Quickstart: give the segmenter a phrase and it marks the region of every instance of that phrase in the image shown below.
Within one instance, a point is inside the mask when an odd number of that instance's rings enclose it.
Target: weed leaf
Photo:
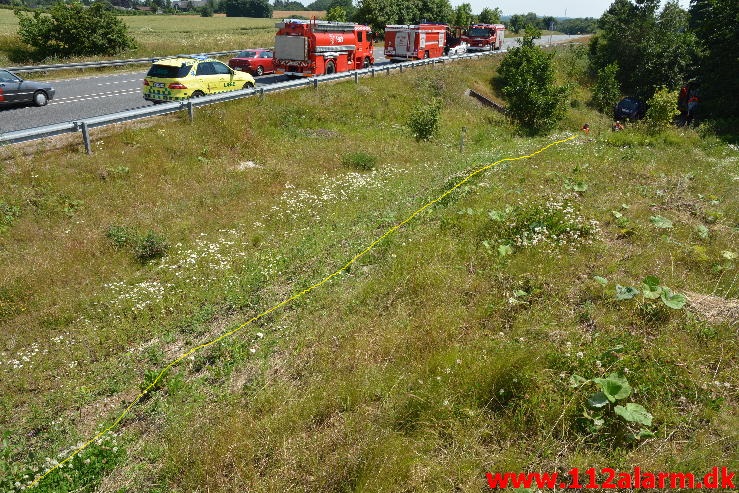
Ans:
[[[498,250],[499,256],[504,257],[513,253],[513,248],[509,245],[499,245]]]
[[[668,287],[662,287],[661,298],[664,304],[669,307],[673,309],[682,309],[686,302],[687,301],[684,295],[677,293],[673,293]]]
[[[605,287],[608,283],[608,280],[603,277],[599,276],[594,276],[593,279],[600,284]]]
[[[696,231],[698,235],[701,239],[708,239],[709,233],[709,231],[707,227],[703,225],[699,225],[696,227]]]
[[[596,408],[600,408],[605,406],[610,402],[606,395],[603,392],[599,392],[588,398],[588,403],[591,407]]]
[[[616,414],[622,417],[627,421],[637,423],[646,426],[651,426],[653,416],[641,405],[633,403],[627,403],[626,406],[617,405],[614,409]]]
[[[616,373],[612,373],[606,378],[597,378],[592,380],[599,385],[606,398],[612,403],[619,399],[624,399],[630,395],[632,389],[627,380],[623,377],[618,376]]]
[[[650,217],[650,220],[655,227],[659,229],[671,229],[673,226],[673,224],[670,220],[658,215],[659,216],[654,216]]]
[[[579,375],[575,374],[574,374],[570,376],[569,383],[570,387],[575,388],[579,387],[591,381]]]
[[[623,286],[616,284],[616,298],[619,300],[624,300],[631,299],[638,294],[639,294],[639,290],[633,287],[627,286]]]

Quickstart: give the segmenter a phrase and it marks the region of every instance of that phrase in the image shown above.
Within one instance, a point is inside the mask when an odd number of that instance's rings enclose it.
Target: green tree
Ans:
[[[554,84],[554,71],[552,61],[554,54],[547,53],[533,43],[534,38],[532,30],[527,30],[520,45],[512,49],[502,61],[498,70],[501,92],[507,103],[507,113],[523,126],[534,132],[540,132],[549,128],[564,116],[568,91],[567,87],[559,87]]]
[[[135,48],[135,41],[128,33],[128,27],[101,3],[94,3],[88,8],[77,2],[66,4],[58,2],[48,9],[47,14],[36,11],[31,14],[19,11],[15,12],[19,22],[18,34],[22,41],[34,47],[37,56],[41,58],[52,56],[66,57],[81,56],[112,55]]]
[[[616,0],[599,20],[600,31],[591,39],[589,56],[592,73],[594,73],[615,61],[619,67],[617,77],[624,91],[645,98],[651,97],[657,87],[664,85],[673,89],[681,83],[688,68],[696,63],[698,52],[696,36],[688,30],[687,14],[674,0],[667,3],[658,15],[659,0],[639,0],[636,4],[628,0]]]
[[[265,0],[225,0],[225,12],[227,17],[241,17],[264,18],[272,18],[272,6]]]
[[[343,22],[353,19],[356,12],[356,8],[353,4],[353,0],[332,0],[328,6],[327,11],[327,15],[332,9],[341,8],[344,12],[344,17]],[[338,10],[336,13],[339,14]]]
[[[739,42],[739,6],[735,0],[692,0],[689,12],[691,28],[697,37],[703,51],[700,64],[691,75],[697,75],[702,79],[701,92],[702,105],[712,114],[719,116],[739,116],[739,64],[736,53]]]
[[[455,26],[459,26],[463,27],[470,26],[473,22],[472,6],[468,3],[462,3],[454,9],[454,18],[453,23]]]
[[[600,111],[606,113],[611,112],[621,97],[621,91],[616,76],[618,69],[618,64],[614,62],[599,70],[595,86],[593,90],[592,99],[593,105]]]
[[[327,12],[326,17],[326,21],[343,22],[347,21],[347,14],[344,8],[340,6],[336,6],[331,8]]]
[[[500,8],[491,9],[487,7],[482,9],[481,13],[479,15],[478,20],[480,23],[493,24],[497,24],[501,23],[501,18],[502,12]]]
[[[424,20],[428,22],[449,23],[453,21],[454,15],[454,11],[449,0],[420,0],[420,17],[415,21],[419,22]]]
[[[517,34],[519,31],[525,27],[524,23],[524,19],[522,15],[518,14],[513,14],[509,19],[508,23],[509,27],[512,32]]]

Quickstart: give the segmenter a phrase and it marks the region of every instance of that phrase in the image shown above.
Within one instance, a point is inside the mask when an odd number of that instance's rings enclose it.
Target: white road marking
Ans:
[[[112,97],[125,95],[136,94],[142,91],[138,88],[125,91],[114,91],[107,93],[101,93],[93,95],[89,95],[79,96],[75,97],[63,98],[49,102],[49,105],[71,103],[89,100],[99,99],[108,97]]]
[[[141,83],[143,80],[143,78],[137,78],[139,79],[134,79],[119,81],[108,82],[102,83],[97,83],[98,86],[110,85],[117,84],[133,82],[137,82]]]

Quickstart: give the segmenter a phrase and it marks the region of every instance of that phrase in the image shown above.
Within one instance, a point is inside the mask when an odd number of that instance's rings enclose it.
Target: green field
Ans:
[[[128,26],[138,45],[137,49],[110,58],[134,58],[189,53],[235,50],[251,47],[272,46],[274,42],[275,26],[274,19],[259,19],[216,16],[208,18],[192,15],[167,16],[163,15],[147,15],[145,16],[126,16],[120,17]],[[18,27],[17,19],[11,10],[0,9],[0,66],[28,63],[27,46],[22,45],[16,35]]]
[[[80,146],[29,153],[7,147],[0,169],[0,323],[0,431],[0,490],[15,490],[115,419],[170,361],[323,279],[388,230],[479,167],[507,157],[518,157],[579,132],[584,121],[594,130],[531,158],[497,165],[420,214],[331,281],[175,366],[110,436],[48,476],[36,491],[192,492],[197,491],[486,491],[485,472],[560,471],[587,467],[706,473],[715,465],[737,469],[738,312],[737,260],[739,152],[735,141],[716,137],[709,126],[656,132],[632,126],[611,134],[609,119],[586,108],[588,89],[577,87],[566,120],[548,135],[532,138],[520,134],[506,119],[464,95],[466,87],[494,96],[490,83],[497,61],[482,59],[288,92],[197,109],[193,124],[180,114],[128,126],[103,138],[96,129],[91,157]],[[416,142],[406,125],[410,112],[434,98],[442,100],[441,129],[431,142]],[[609,388],[617,402],[593,410],[587,403],[611,373],[632,387]],[[577,81],[582,53],[564,50],[558,54],[561,80]],[[649,425],[625,420],[616,408],[643,408],[653,417]],[[658,291],[670,303],[684,294],[689,302],[680,309],[667,307]]]

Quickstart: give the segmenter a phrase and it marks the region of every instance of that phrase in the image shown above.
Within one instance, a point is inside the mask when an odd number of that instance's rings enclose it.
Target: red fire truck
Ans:
[[[386,58],[395,61],[432,58],[444,56],[446,30],[448,26],[441,24],[420,24],[418,25],[388,25],[385,29],[385,46],[384,53]]]
[[[475,50],[480,51],[485,51],[500,50],[504,41],[505,26],[501,24],[473,24],[468,30],[466,34],[462,36],[462,40],[469,45],[468,50],[471,51]]]
[[[274,63],[276,74],[284,74],[290,76],[310,76],[335,73],[368,67],[374,63],[372,36],[369,26],[348,23],[308,20],[295,20],[289,19],[276,24],[278,31],[275,38]]]

